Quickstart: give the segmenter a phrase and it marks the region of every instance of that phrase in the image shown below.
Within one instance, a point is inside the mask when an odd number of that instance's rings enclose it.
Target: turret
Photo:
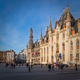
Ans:
[[[29,48],[33,49],[31,48],[33,48],[33,33],[32,26],[30,30],[30,34],[29,39],[30,37],[29,42]]]
[[[42,28],[41,31],[40,40],[42,40]]]
[[[49,30],[52,31],[52,28],[51,17],[50,18]]]
[[[71,17],[69,9],[69,4],[66,10],[67,10],[67,20],[70,21],[71,21]]]
[[[80,33],[80,19],[79,17],[77,25],[78,29],[78,33]]]
[[[69,4],[66,10],[65,8],[65,10],[67,13],[66,26],[67,30],[68,34],[67,32],[68,36],[71,34],[71,15],[69,9]]]

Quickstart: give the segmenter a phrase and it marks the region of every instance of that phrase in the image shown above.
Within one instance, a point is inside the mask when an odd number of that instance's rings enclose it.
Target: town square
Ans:
[[[0,80],[80,80],[80,1],[78,0],[0,0]]]

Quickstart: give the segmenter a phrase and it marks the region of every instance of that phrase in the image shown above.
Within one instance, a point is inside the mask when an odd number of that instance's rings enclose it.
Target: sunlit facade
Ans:
[[[69,7],[67,7],[63,12],[63,13],[59,20],[57,20],[55,24],[55,28],[53,29],[52,30],[51,17],[50,20],[50,24],[48,28],[47,26],[46,34],[44,38],[41,36],[40,41],[40,55],[41,53],[40,58],[42,60],[40,60],[42,64],[55,63],[59,63],[61,62],[65,64],[76,64],[74,63],[80,64],[80,18],[76,19],[74,19],[74,18],[70,12],[69,9]],[[59,55],[61,52],[61,58],[60,60]],[[45,41],[48,39],[48,42]]]
[[[36,57],[37,58],[39,58],[39,63],[43,64],[54,63],[52,62],[56,63],[60,63],[61,62],[67,64],[75,63],[80,64],[80,18],[76,19],[74,19],[74,18],[70,12],[69,9],[69,5],[63,12],[60,18],[60,19],[55,22],[55,27],[56,28],[52,29],[51,17],[50,16],[50,21],[49,28],[47,25],[46,32],[46,33],[44,37],[42,35],[42,30],[41,32],[40,41],[38,41],[37,46],[38,47],[34,46],[36,43],[33,44],[32,38],[33,38],[31,31],[30,32],[30,40],[28,45],[27,46],[27,55],[30,55],[28,56],[27,57],[28,60],[26,61],[31,61],[32,63],[32,59],[34,59],[36,58],[34,57],[32,58],[32,53],[36,53],[37,50],[40,55]],[[60,60],[59,55],[61,52],[61,58]]]

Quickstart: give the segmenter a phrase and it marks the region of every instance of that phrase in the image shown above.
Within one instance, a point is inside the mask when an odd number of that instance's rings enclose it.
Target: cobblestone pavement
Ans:
[[[42,69],[40,66],[33,66],[33,70],[32,68],[30,72],[29,72],[27,67],[23,66],[24,67],[20,67],[16,66],[15,70],[13,67],[13,69],[8,66],[6,69],[5,66],[1,66],[0,64],[0,80],[80,80],[80,68],[78,68],[78,71],[75,71],[74,67],[70,68],[64,68],[63,70],[63,74],[60,69],[56,68],[55,67],[54,71],[50,70],[52,71],[48,71],[48,68],[45,66],[44,65]]]

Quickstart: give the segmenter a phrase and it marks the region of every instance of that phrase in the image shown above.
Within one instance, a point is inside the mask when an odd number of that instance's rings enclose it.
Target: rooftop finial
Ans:
[[[69,6],[69,2],[67,6],[68,8]]]
[[[51,21],[51,17],[50,15],[50,19]]]
[[[41,27],[41,33],[40,38],[42,41],[42,29]]]
[[[50,22],[49,29],[52,30],[52,26],[51,19],[51,15],[50,18]]]

